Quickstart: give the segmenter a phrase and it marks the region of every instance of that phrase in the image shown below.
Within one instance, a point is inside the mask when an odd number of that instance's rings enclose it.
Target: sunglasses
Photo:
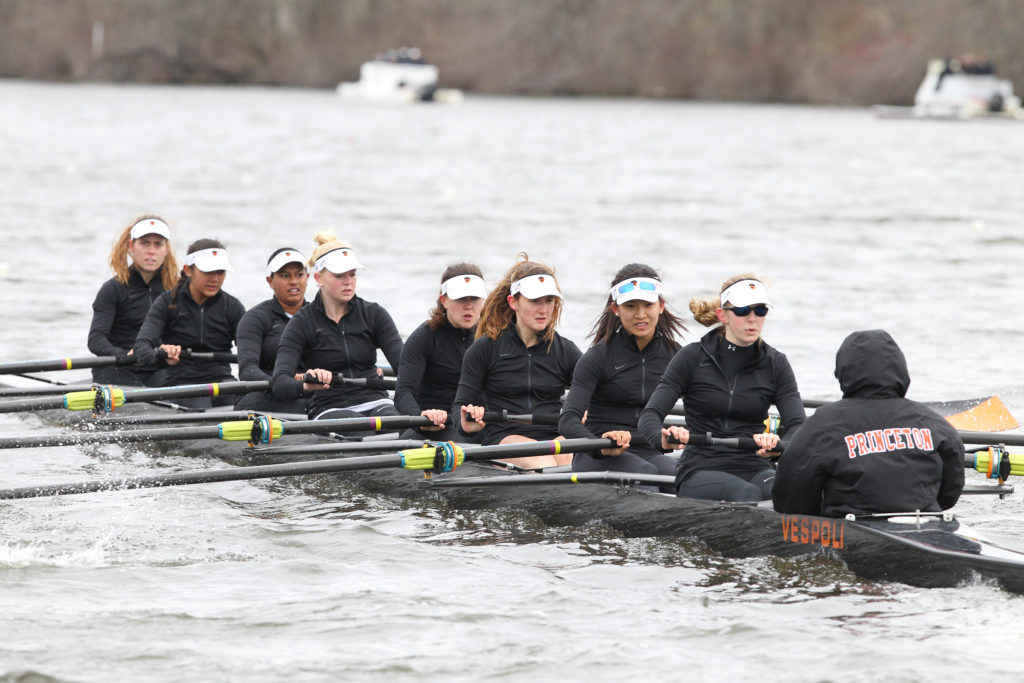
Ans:
[[[758,317],[765,317],[768,313],[769,309],[767,305],[761,305],[725,308],[724,310],[732,311],[735,315],[742,317],[747,317],[752,311]]]
[[[621,285],[615,289],[615,294],[625,294],[637,289],[645,291],[657,291],[657,286],[654,282],[646,281],[632,281]]]

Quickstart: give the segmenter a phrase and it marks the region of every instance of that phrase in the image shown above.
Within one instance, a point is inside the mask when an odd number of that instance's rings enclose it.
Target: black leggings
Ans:
[[[685,497],[736,502],[756,502],[770,499],[776,471],[768,467],[748,477],[743,477],[725,472],[710,470],[698,470],[677,485],[677,494],[681,497]]]
[[[598,458],[586,452],[574,453],[572,463],[572,472],[595,472],[600,471],[623,472],[657,475],[674,476],[677,461],[674,457],[647,450],[634,450],[630,449],[617,456],[607,456],[603,458]],[[674,485],[670,484],[658,488],[666,493],[674,493]]]

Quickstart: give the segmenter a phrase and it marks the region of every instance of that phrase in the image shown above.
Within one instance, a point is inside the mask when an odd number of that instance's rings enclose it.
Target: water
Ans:
[[[768,278],[775,303],[765,337],[789,356],[806,398],[834,398],[833,357],[840,340],[853,329],[886,327],[903,346],[912,368],[911,398],[934,400],[1000,395],[1014,413],[1024,415],[1016,358],[1023,329],[1013,314],[1024,247],[1017,169],[1024,147],[1024,128],[1010,124],[961,124],[875,120],[866,110],[636,101],[469,98],[461,107],[345,107],[329,92],[260,89],[73,86],[0,82],[0,223],[4,325],[0,330],[1,360],[87,355],[84,339],[113,234],[138,213],[154,211],[170,219],[177,249],[202,236],[225,241],[236,266],[225,287],[250,306],[270,295],[261,275],[267,255],[279,245],[310,249],[312,233],[327,226],[355,244],[368,270],[360,276],[360,294],[385,305],[406,335],[424,318],[444,264],[463,259],[477,260],[494,283],[520,250],[556,266],[567,302],[562,331],[582,345],[617,267],[639,259],[663,270],[670,304],[683,312],[690,296],[712,294],[734,272],[754,271]],[[437,502],[405,502],[369,493],[341,479],[311,478],[9,502],[0,506],[0,675],[16,681],[24,671],[63,681],[166,680],[619,679],[629,677],[845,681],[1018,678],[1017,632],[1024,624],[1024,601],[985,584],[929,590],[861,581],[828,560],[727,559],[690,540],[623,539],[605,527],[554,530],[521,513],[458,513]],[[5,451],[4,486],[221,467],[220,461],[105,446]],[[957,508],[983,529],[1024,543],[1024,503],[968,499]],[[0,416],[8,434],[53,428],[35,417]]]

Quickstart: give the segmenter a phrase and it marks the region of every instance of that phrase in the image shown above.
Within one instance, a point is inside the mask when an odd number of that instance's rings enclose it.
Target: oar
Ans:
[[[499,476],[432,479],[424,484],[426,488],[434,489],[455,488],[519,487],[526,486],[574,484],[609,484],[624,487],[642,485],[665,487],[673,487],[676,479],[672,476],[608,471],[600,472],[571,472],[531,474],[526,476],[519,474],[503,474]],[[1005,484],[969,485],[963,489],[963,495],[994,495],[1005,496],[1014,492],[1014,486]]]
[[[480,461],[552,454],[614,447],[614,442],[609,439],[573,439],[464,448],[448,443],[403,450],[391,454],[236,468],[200,471],[27,487],[0,490],[0,499],[13,499],[149,488],[303,475],[336,473],[350,471],[393,468],[416,470],[448,471],[465,461]]]
[[[1020,426],[1016,419],[998,396],[991,397],[935,402],[925,402],[925,404],[940,414],[957,429],[991,432],[1015,429]],[[803,400],[804,407],[818,408],[831,403],[827,401]]]
[[[109,412],[130,402],[149,402],[163,399],[244,393],[269,389],[269,381],[251,381],[249,382],[230,382],[137,389],[129,389],[107,386],[97,386],[88,390],[67,393],[61,396],[37,398],[0,402],[0,413],[21,412],[62,408],[73,411],[82,410],[92,410],[97,413]]]
[[[125,355],[116,356],[93,356],[77,358],[65,358],[4,363],[0,363],[0,374],[14,374],[26,372],[59,371],[77,369],[126,365],[136,365],[134,357]],[[218,362],[233,363],[238,360],[235,354],[223,352],[192,352],[185,349],[182,357],[197,360],[210,360]]]
[[[202,424],[217,423],[229,420],[237,420],[252,419],[257,415],[263,414],[270,415],[278,419],[290,421],[305,421],[308,417],[303,414],[279,413],[272,411],[245,410],[214,410],[212,411],[149,415],[129,415],[117,417],[103,417],[90,421],[90,424],[106,427],[141,426],[147,425]]]
[[[395,389],[397,381],[394,377],[386,377],[354,378],[346,377],[341,373],[334,373],[330,386],[360,386],[377,389]],[[305,382],[318,385],[319,381],[313,376],[307,373],[304,377]]]
[[[49,384],[45,386],[23,387],[0,387],[0,397],[33,397],[62,394],[75,391],[84,391],[92,388],[93,384],[61,384]],[[43,378],[27,377],[34,380],[41,380]],[[17,375],[26,377],[25,375]]]
[[[429,418],[418,416],[385,416],[287,422],[261,415],[253,419],[240,421],[228,421],[215,425],[199,425],[158,429],[122,430],[0,437],[0,449],[61,446],[67,445],[103,443],[134,443],[150,441],[164,441],[210,439],[250,442],[256,444],[268,444],[286,435],[311,434],[352,431],[379,431],[431,425]]]

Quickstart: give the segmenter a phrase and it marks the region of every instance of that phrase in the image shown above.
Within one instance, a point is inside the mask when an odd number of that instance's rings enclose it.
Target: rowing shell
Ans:
[[[568,477],[563,473],[535,474],[469,461],[454,471],[425,481],[422,474],[398,469],[373,470],[348,473],[345,478],[375,492],[405,496],[441,495],[450,506],[461,509],[516,508],[534,515],[551,526],[586,525],[598,520],[629,537],[696,537],[727,557],[826,555],[842,560],[852,572],[866,579],[894,581],[922,587],[955,586],[979,577],[996,581],[1007,590],[1024,594],[1024,553],[990,543],[950,514],[906,514],[854,519],[837,519],[776,513],[768,504],[752,505],[682,498],[634,487],[629,476],[618,473],[585,473],[572,476],[573,482],[600,479],[617,486],[587,485],[566,486],[547,482]],[[149,444],[145,448],[176,454],[214,456],[240,466],[333,457],[338,454],[318,453],[316,444],[324,444],[325,438],[308,436],[295,445],[241,448],[239,444],[210,439]],[[159,413],[167,408],[139,406],[132,412]],[[508,485],[510,476],[528,485]]]

